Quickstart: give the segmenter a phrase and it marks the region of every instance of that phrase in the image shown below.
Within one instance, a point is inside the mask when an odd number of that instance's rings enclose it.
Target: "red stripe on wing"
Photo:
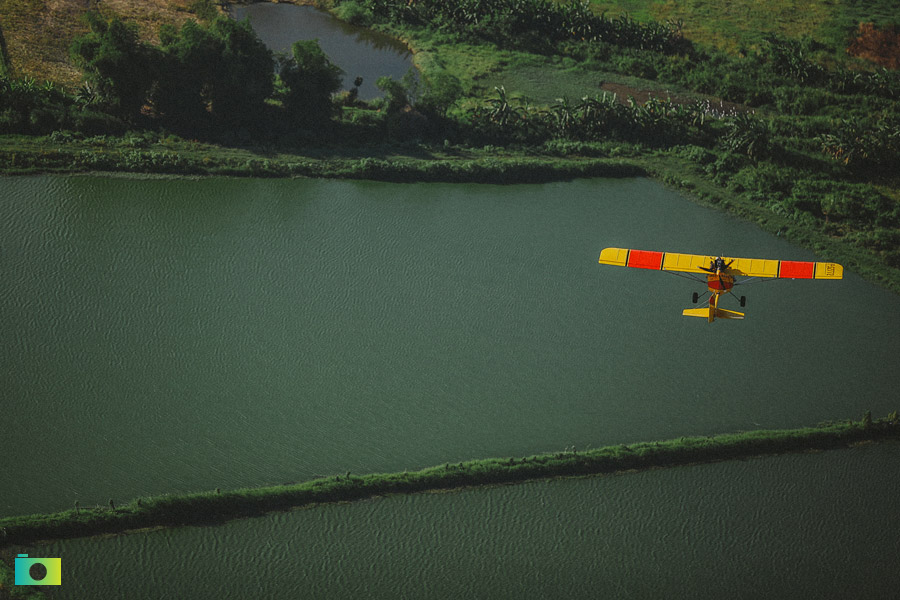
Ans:
[[[661,270],[664,252],[635,250],[630,250],[628,257],[627,267]]]
[[[802,261],[781,261],[779,273],[779,278],[799,278],[810,279],[814,278],[815,263]]]

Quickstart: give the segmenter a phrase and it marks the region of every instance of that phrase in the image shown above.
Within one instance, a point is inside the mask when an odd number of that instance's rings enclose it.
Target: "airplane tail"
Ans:
[[[744,313],[723,309],[708,307],[703,308],[689,309],[683,309],[683,316],[687,316],[707,318],[710,323],[716,318],[725,319],[744,319]]]

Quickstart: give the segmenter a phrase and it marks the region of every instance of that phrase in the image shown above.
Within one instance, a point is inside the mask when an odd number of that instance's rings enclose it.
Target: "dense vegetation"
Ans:
[[[348,0],[342,9],[345,14],[352,14],[357,21],[386,21],[447,31],[483,41],[531,49],[552,49],[555,43],[570,40],[579,40],[589,43],[602,42],[624,47],[642,48],[670,54],[683,49],[686,43],[675,25],[652,22],[639,23],[625,16],[614,19],[595,14],[586,3],[573,1],[559,3],[548,0],[464,0],[460,2],[447,2],[440,0],[421,0],[414,2],[399,0]]]
[[[348,501],[395,493],[411,493],[479,485],[499,484],[541,478],[590,475],[715,461],[779,453],[844,447],[868,440],[897,439],[900,435],[900,416],[895,412],[886,418],[874,420],[868,412],[859,422],[841,422],[800,429],[755,431],[709,437],[686,437],[665,441],[628,444],[581,450],[571,448],[561,452],[519,458],[485,459],[446,464],[413,472],[359,475],[348,473],[290,485],[138,499],[123,505],[110,499],[106,506],[82,507],[76,502],[74,509],[53,514],[0,518],[0,546],[27,545],[38,540],[76,537],[162,526],[220,523],[230,519],[261,515],[267,512],[329,502]]]
[[[291,57],[273,57],[248,27],[203,9],[202,18],[160,28],[158,45],[142,40],[133,24],[89,13],[89,31],[71,44],[72,59],[84,71],[84,85],[76,91],[0,74],[0,133],[43,136],[39,151],[19,136],[0,144],[8,173],[32,169],[100,169],[164,172],[363,176],[402,180],[445,176],[452,180],[483,180],[496,171],[504,182],[525,169],[500,163],[543,164],[546,177],[605,171],[625,157],[629,174],[638,168],[752,219],[898,290],[900,285],[900,74],[809,38],[765,35],[733,55],[695,44],[684,37],[685,23],[600,15],[584,3],[541,0],[416,0],[332,0],[328,5],[343,19],[381,29],[408,40],[418,52],[421,77],[379,81],[385,99],[361,103],[352,92],[335,95],[341,73],[312,41],[295,45]],[[532,88],[516,76],[522,64],[547,75],[582,82],[591,78],[627,82],[632,90],[656,90],[647,101],[575,91],[554,101],[531,101]],[[888,25],[854,27],[845,29],[842,43],[889,65],[894,30]],[[185,139],[200,140],[204,151],[184,151]]]
[[[83,69],[85,82],[75,94],[67,94],[50,82],[39,87],[33,79],[0,77],[0,132],[39,135],[66,129],[86,135],[120,134],[128,130],[158,130],[163,127],[190,136],[215,137],[215,132],[224,131],[226,139],[245,128],[244,137],[267,135],[264,127],[275,122],[266,101],[274,97],[283,101],[283,113],[276,116],[298,123],[332,117],[331,95],[340,87],[340,70],[332,65],[314,42],[296,42],[293,57],[282,60],[276,77],[274,57],[253,32],[248,21],[240,22],[219,15],[202,25],[190,19],[179,28],[164,24],[159,31],[159,46],[140,41],[136,25],[113,18],[108,20],[88,11],[89,33],[76,39],[70,48],[73,61]]]

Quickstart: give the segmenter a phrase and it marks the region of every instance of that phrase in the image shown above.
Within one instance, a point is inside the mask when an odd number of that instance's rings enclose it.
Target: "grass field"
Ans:
[[[142,36],[149,40],[156,40],[159,26],[164,23],[179,24],[192,16],[188,9],[192,0],[105,0],[101,3],[88,0],[0,0],[0,28],[4,34],[11,68],[15,76],[29,76],[39,81],[50,80],[70,88],[77,86],[81,80],[81,74],[71,63],[68,53],[69,46],[74,38],[85,33],[88,28],[81,18],[84,12],[90,8],[99,9],[102,14],[119,16],[137,23]]]
[[[824,23],[830,18],[829,6],[825,2],[805,0],[741,0],[729,2],[718,2],[714,0],[669,0],[664,3],[652,5],[651,16],[658,20],[684,20],[684,31],[686,36],[693,41],[714,46],[732,52],[739,52],[742,48],[753,49],[759,46],[767,34],[776,33],[789,37],[815,36]]]
[[[841,52],[846,45],[847,37],[861,21],[883,25],[900,22],[900,13],[894,0],[733,0],[725,3],[712,0],[592,0],[592,5],[597,12],[606,11],[610,17],[625,13],[638,20],[683,21],[685,35],[694,42],[712,46],[732,52],[756,48],[766,36],[772,33],[791,38],[810,37],[829,46],[833,52]]]
[[[585,96],[597,96],[605,93],[616,94],[619,102],[628,102],[630,96],[642,103],[651,95],[662,99],[679,97],[706,98],[701,95],[692,93],[676,85],[664,84],[654,81],[607,71],[597,71],[584,68],[570,59],[558,60],[540,58],[532,56],[532,60],[512,61],[500,61],[495,68],[477,79],[476,84],[480,90],[489,94],[497,87],[503,86],[512,98],[519,98],[532,104],[549,105],[564,97],[574,101]]]

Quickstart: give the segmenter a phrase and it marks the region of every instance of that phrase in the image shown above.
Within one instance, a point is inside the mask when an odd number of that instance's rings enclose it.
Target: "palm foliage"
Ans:
[[[900,121],[883,119],[868,126],[864,126],[857,122],[846,119],[842,119],[832,132],[817,137],[823,152],[834,159],[854,168],[859,168],[866,165],[880,167],[900,168]]]
[[[739,113],[727,120],[727,128],[722,140],[722,144],[727,151],[746,155],[752,159],[759,159],[767,157],[770,153],[771,147],[771,138],[768,124],[765,120],[757,118],[749,113]]]
[[[723,117],[706,102],[677,103],[667,99],[651,98],[642,105],[632,99],[626,104],[621,103],[615,95],[605,93],[598,96],[586,96],[577,101],[562,97],[549,107],[538,108],[509,97],[504,87],[496,87],[496,96],[487,99],[486,103],[468,111],[468,118],[478,132],[492,141],[525,141],[541,143],[551,139],[564,139],[587,142],[619,140],[643,143],[652,146],[663,146],[686,143],[690,141],[708,143],[714,135],[711,124]]]
[[[363,5],[376,19],[411,25],[428,25],[441,29],[517,46],[572,40],[598,42],[670,53],[683,50],[687,44],[682,35],[680,24],[674,23],[661,24],[656,22],[640,23],[626,16],[608,18],[605,14],[597,15],[590,9],[589,3],[575,0],[559,3],[548,0],[462,0],[455,2],[440,0],[364,0]]]

